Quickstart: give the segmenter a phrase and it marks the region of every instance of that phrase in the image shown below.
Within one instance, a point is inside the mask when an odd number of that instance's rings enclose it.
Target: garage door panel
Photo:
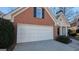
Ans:
[[[30,25],[24,24],[20,24],[18,25],[17,26],[17,43],[28,42],[35,41],[46,40],[53,39],[53,27],[51,26],[42,26],[36,25],[38,26],[34,25]]]

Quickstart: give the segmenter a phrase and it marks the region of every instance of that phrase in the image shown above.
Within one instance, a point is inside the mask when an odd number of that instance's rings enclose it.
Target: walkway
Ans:
[[[70,47],[75,48],[76,51],[79,51],[79,41],[72,38],[71,37],[72,43],[68,44]]]

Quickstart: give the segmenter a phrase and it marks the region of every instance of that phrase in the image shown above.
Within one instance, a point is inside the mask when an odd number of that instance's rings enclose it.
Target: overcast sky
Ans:
[[[69,6],[66,13],[66,16],[69,21],[74,19],[74,18],[78,13],[79,15],[79,7],[73,7],[69,8]],[[9,13],[10,12],[16,8],[14,7],[0,7],[0,11],[4,13],[5,14]],[[57,7],[53,7],[56,9],[51,8],[51,11],[52,9],[55,16],[56,14],[55,13],[57,12],[59,8]]]

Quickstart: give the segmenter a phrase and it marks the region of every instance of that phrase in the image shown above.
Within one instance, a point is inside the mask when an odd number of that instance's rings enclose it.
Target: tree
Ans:
[[[9,20],[3,19],[0,18],[1,22],[0,20],[0,48],[7,48],[9,47],[13,44],[14,40],[14,35],[15,37],[14,33],[15,35],[14,30],[14,26],[13,25]]]

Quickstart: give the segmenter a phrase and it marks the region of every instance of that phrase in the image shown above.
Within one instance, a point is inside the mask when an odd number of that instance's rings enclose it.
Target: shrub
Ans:
[[[69,36],[76,36],[76,32],[74,30],[70,30],[69,28],[68,32]]]
[[[8,20],[2,19],[0,17],[0,48],[7,48],[11,45],[13,44],[14,34],[14,28],[12,23]]]
[[[76,32],[79,33],[79,29],[77,29]]]
[[[71,33],[70,36],[76,36],[78,34],[74,33]]]
[[[64,36],[60,36],[56,38],[56,42],[57,41],[67,44],[71,42],[72,41],[68,38],[70,37]]]

